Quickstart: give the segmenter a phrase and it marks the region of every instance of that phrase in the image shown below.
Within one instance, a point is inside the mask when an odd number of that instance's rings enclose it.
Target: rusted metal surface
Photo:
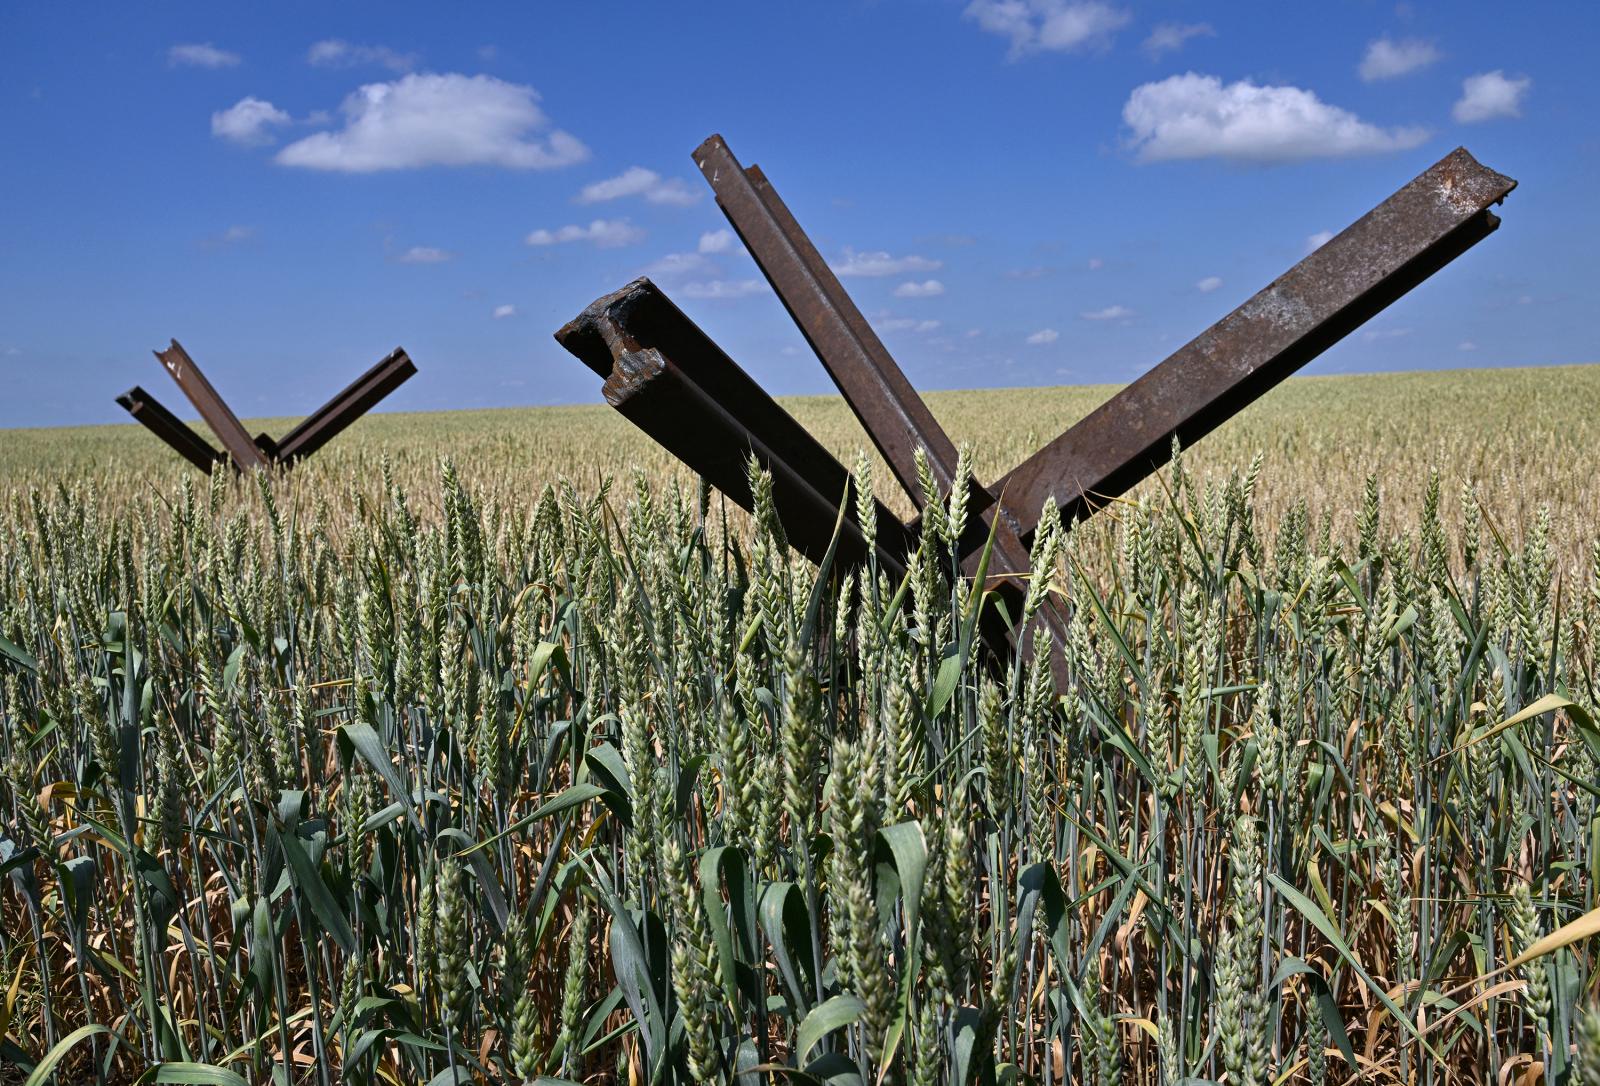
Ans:
[[[648,279],[641,279],[597,301],[556,333],[557,341],[603,379],[605,400],[743,508],[752,506],[745,464],[750,453],[773,475],[775,504],[789,542],[812,560],[821,561],[829,546],[840,501],[846,504],[846,521],[840,543],[840,562],[854,564],[866,556],[865,542],[855,521],[852,475]],[[901,574],[910,541],[900,520],[880,502],[877,509],[878,558],[890,575]]]
[[[117,397],[117,401],[131,416],[200,470],[208,472],[218,463],[228,458],[213,447],[139,385]]]
[[[956,448],[759,167],[742,167],[720,135],[712,135],[692,155],[715,194],[717,202],[913,503],[920,509],[925,498],[916,476],[915,453],[923,448],[941,494],[949,495],[958,465]],[[975,478],[967,480],[972,515],[963,544],[963,559],[969,573],[977,567],[975,551],[987,541],[995,508],[994,494]],[[1003,516],[996,528],[988,572],[1000,578],[1027,573],[1031,562],[1012,520]],[[1052,615],[1045,615],[1059,637],[1065,631]]]
[[[972,525],[957,547],[969,573],[992,524],[995,543],[990,570],[1001,575],[1001,598],[1020,603],[1021,584],[1005,575],[1028,572],[1027,545],[1046,499],[1053,499],[1068,522],[1086,516],[1166,462],[1172,440],[1194,442],[1492,232],[1500,221],[1490,212],[1517,184],[1456,150],[1150,372],[987,489],[970,480]],[[798,550],[819,559],[828,539],[816,525],[832,525],[845,471],[660,292],[644,280],[598,301],[556,337],[605,379],[606,400],[735,500],[751,503],[743,467],[746,450],[753,450],[784,493],[779,515]],[[720,206],[913,501],[922,504],[914,456],[923,447],[942,491],[947,494],[956,466],[955,449],[760,170],[741,167],[720,137],[711,137],[694,154]],[[895,524],[902,530],[900,556],[914,544],[919,526]],[[1061,638],[1061,619],[1048,605],[1039,620]]]
[[[268,460],[244,429],[236,417],[178,341],[173,339],[168,350],[153,352],[211,429],[239,469],[267,467]]]
[[[658,350],[652,348],[622,353],[602,389],[607,402],[665,446],[684,447],[703,478],[747,510],[754,504],[747,482],[746,457],[753,456],[772,475],[774,508],[789,544],[815,562],[821,562],[832,538],[836,511],[845,492],[830,500],[691,380]],[[868,547],[859,526],[848,518],[841,527],[838,554],[840,564],[854,567],[866,559]],[[890,577],[903,576],[904,564],[880,549],[878,560]]]
[[[914,501],[920,501],[914,458],[917,448],[924,448],[942,491],[948,493],[955,469],[956,449],[758,167],[743,169],[721,136],[712,135],[694,153],[694,160],[716,195],[717,202],[901,484]]]
[[[283,437],[278,444],[275,458],[279,463],[288,464],[314,453],[416,373],[416,368],[403,349],[398,347]]]
[[[292,430],[280,443],[264,432],[250,439],[240,422],[175,338],[168,349],[154,354],[228,450],[220,454],[139,386],[118,397],[117,402],[174,450],[201,469],[209,472],[216,462],[230,461],[236,470],[272,465],[287,466],[314,453],[416,372],[416,368],[401,347],[392,352]]]
[[[1494,231],[1501,220],[1489,210],[1515,188],[1517,182],[1479,164],[1464,148],[1456,149],[1177,352],[1058,437],[995,484],[1026,534],[1034,529],[1043,500],[1051,495],[1069,522],[1089,515],[1098,505],[1127,491],[1167,460],[1174,436],[1185,446],[1199,439]]]
[[[854,484],[850,473],[647,278],[597,300],[555,334],[557,341],[603,379],[605,401],[741,507],[750,510],[754,502],[748,485],[747,458],[751,455],[772,475],[774,507],[789,544],[816,563],[824,559],[839,523],[837,568],[859,565],[869,552],[856,518]],[[876,503],[876,555],[880,569],[894,580],[904,577],[907,556],[917,547],[917,538],[881,501]],[[995,610],[985,610],[978,633],[994,652],[1003,656],[1014,634]],[[1013,617],[1019,615],[1025,586],[1010,578],[993,584]],[[1058,615],[1048,606],[1036,621],[1052,629],[1058,647],[1066,633]],[[991,556],[991,571],[1001,563],[997,554]]]

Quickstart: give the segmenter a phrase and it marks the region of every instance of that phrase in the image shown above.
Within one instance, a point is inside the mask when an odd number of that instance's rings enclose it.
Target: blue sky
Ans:
[[[551,332],[595,297],[647,270],[735,358],[776,393],[828,391],[826,377],[724,223],[688,156],[705,136],[720,131],[746,165],[758,161],[921,389],[1127,381],[1156,363],[1457,144],[1518,181],[1499,232],[1314,364],[1310,373],[1600,361],[1600,280],[1593,268],[1600,144],[1593,65],[1600,20],[1594,5],[1364,3],[1203,5],[1132,0],[883,0],[810,4],[3,5],[0,15],[0,315],[0,427],[119,421],[113,395],[140,382],[174,407],[182,401],[149,352],[177,336],[242,415],[305,413],[398,343],[421,371],[384,406],[401,410],[598,401],[597,379],[552,342]]]

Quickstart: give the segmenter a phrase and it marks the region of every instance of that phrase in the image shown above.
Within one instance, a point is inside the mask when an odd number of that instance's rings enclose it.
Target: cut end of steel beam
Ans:
[[[646,391],[651,382],[659,378],[666,369],[667,364],[660,352],[654,349],[627,350],[616,356],[612,370],[602,385],[602,395],[608,405],[615,409],[624,410],[630,401]]]
[[[666,300],[664,295],[647,277],[641,277],[621,288],[598,298],[553,334],[557,342],[602,378],[610,378],[614,361],[613,343],[621,351],[634,349],[636,344],[626,339],[626,333],[622,330],[635,310]]]
[[[793,544],[815,560],[825,553],[841,500],[853,511],[853,483],[850,473],[648,279],[640,279],[596,300],[555,334],[558,342],[604,380],[603,393],[608,403],[740,505],[749,505],[744,463],[751,453],[774,475],[775,484],[786,495],[783,522]],[[878,502],[878,541],[884,566],[901,564],[912,542],[898,518]]]
[[[168,348],[162,349],[157,349],[152,352],[174,380],[180,380],[186,371],[184,365],[187,355],[175,338],[170,340]]]
[[[200,470],[208,472],[218,463],[226,461],[227,457],[213,447],[174,415],[142,387],[136,386],[116,398],[116,402],[121,406],[139,423]]]
[[[722,135],[714,133],[704,140],[695,150],[693,157],[697,164],[704,168],[705,163],[713,152],[726,149],[727,145]]]
[[[925,450],[935,478],[944,493],[950,489],[957,458],[956,449],[772,185],[757,167],[744,168],[721,137],[714,135],[702,143],[692,155],[724,214],[914,504],[922,501],[915,461],[917,450]]]
[[[1464,146],[1458,146],[1432,169],[1436,198],[1458,214],[1468,214],[1502,203],[1507,195],[1517,187],[1518,181],[1481,164]]]
[[[178,341],[174,338],[167,349],[153,352],[225,448],[237,469],[266,468],[270,462],[246,432],[238,419]]]

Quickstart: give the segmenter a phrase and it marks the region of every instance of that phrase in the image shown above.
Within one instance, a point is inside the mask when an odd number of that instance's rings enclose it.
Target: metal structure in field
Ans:
[[[263,433],[252,438],[183,347],[174,339],[168,349],[153,353],[223,445],[220,452],[138,385],[118,397],[116,401],[144,426],[199,469],[209,472],[218,462],[229,461],[236,470],[291,465],[317,451],[417,372],[403,348],[397,348],[278,441]]]
[[[1052,498],[1067,523],[1084,518],[1158,469],[1175,439],[1188,446],[1490,234],[1501,221],[1491,211],[1517,184],[1457,148],[1240,306],[1001,478],[987,485],[968,480],[972,515],[958,555],[970,573],[991,533],[995,541],[988,569],[1003,597],[1021,593],[1014,576],[1028,570],[1028,548],[1046,498]],[[555,334],[561,344],[603,378],[605,400],[737,503],[750,508],[744,463],[751,453],[773,475],[775,506],[791,545],[818,562],[829,549],[841,500],[847,509],[839,560],[864,557],[866,541],[851,519],[850,474],[651,282],[642,278],[596,301]],[[922,505],[913,456],[923,447],[942,492],[948,494],[958,462],[954,446],[758,166],[742,167],[720,136],[712,136],[693,155],[723,211],[913,503]],[[877,554],[887,571],[901,571],[917,531],[880,509]],[[1041,621],[1060,626],[1048,608]]]

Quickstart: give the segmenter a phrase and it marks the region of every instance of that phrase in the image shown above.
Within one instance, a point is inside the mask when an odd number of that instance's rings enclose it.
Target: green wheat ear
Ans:
[[[995,480],[1039,444],[1014,418],[956,396],[935,404],[964,452],[956,487],[931,503],[904,584],[882,567],[837,568],[826,584],[784,544],[779,484],[752,471],[753,518],[600,414],[582,425],[446,416],[349,440],[285,477],[186,481],[117,434],[56,435],[55,462],[8,455],[34,438],[0,432],[0,911],[0,1081],[50,1059],[60,1082],[176,1075],[228,1081],[592,1081],[616,1073],[665,1084],[811,1072],[876,1082],[1069,1081],[1475,1080],[1570,1054],[1570,1081],[1600,1085],[1600,1015],[1574,1006],[1600,979],[1591,939],[1482,979],[1477,976],[1594,909],[1594,633],[1600,613],[1593,411],[1548,423],[1549,377],[1488,375],[1516,426],[1401,382],[1284,384],[1272,409],[1231,421],[1130,496],[1070,530],[1045,505],[1025,590],[1005,614],[1030,634],[996,660],[957,641],[971,587],[944,552],[972,524],[963,479]],[[873,462],[856,458],[854,519],[881,542],[912,500],[872,489]],[[1580,405],[1600,378],[1565,371],[1557,398]],[[860,431],[822,428],[828,448],[859,447]]]

